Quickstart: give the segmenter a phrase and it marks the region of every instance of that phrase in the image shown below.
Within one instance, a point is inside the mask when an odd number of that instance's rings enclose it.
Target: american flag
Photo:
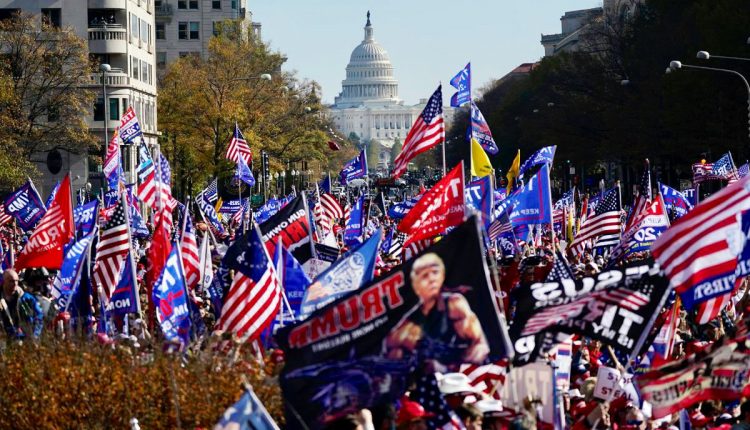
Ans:
[[[211,204],[215,204],[219,197],[218,194],[218,185],[217,180],[218,179],[214,178],[203,191],[203,198]]]
[[[238,267],[230,288],[225,297],[217,328],[226,332],[234,333],[239,337],[245,339],[255,339],[271,323],[280,309],[281,297],[281,289],[272,263],[268,255],[257,226],[253,226],[247,240],[247,247],[239,255],[236,262]]]
[[[343,211],[343,215],[344,225],[348,225],[351,215],[351,210],[352,212],[351,205],[347,202]]]
[[[430,424],[429,428],[442,429],[463,429],[461,422],[457,416],[448,406],[440,391],[436,377],[434,373],[420,375],[416,382],[416,389],[410,392],[410,398],[424,407],[426,411],[434,414],[434,417],[429,418]]]
[[[180,248],[182,259],[186,283],[189,290],[193,290],[200,280],[200,261],[196,236],[192,221],[189,213],[185,209],[184,216],[185,228],[181,239]]]
[[[513,228],[512,224],[509,219],[507,213],[503,213],[503,214],[495,219],[490,225],[488,229],[488,235],[491,241],[496,240],[501,234],[513,232]]]
[[[340,204],[336,198],[332,194],[325,193],[320,196],[320,203],[321,203],[324,215],[330,220],[338,220],[343,218],[344,214]]]
[[[738,179],[740,179],[750,175],[750,163],[746,163],[744,164],[738,168]]]
[[[130,249],[128,226],[126,220],[125,209],[120,198],[116,204],[114,212],[102,229],[100,239],[97,246],[97,253],[95,266],[93,276],[94,282],[99,286],[103,288],[108,299],[110,297],[113,290],[119,282],[124,261]]]
[[[652,252],[662,269],[669,278],[672,286],[681,296],[687,309],[699,308],[698,319],[702,325],[715,317],[729,300],[734,283],[716,283],[722,285],[726,284],[725,288],[703,288],[721,278],[733,275],[737,264],[737,252],[730,246],[729,241],[738,230],[737,215],[750,208],[750,177],[745,177],[734,184],[723,189],[698,205],[662,234],[652,246]],[[744,244],[744,235],[740,234],[740,241]]]
[[[553,266],[551,270],[546,279],[547,282],[556,282],[565,279],[575,279],[573,272],[568,263],[564,255],[559,251],[556,251]]]
[[[585,241],[597,238],[604,235],[619,235],[621,230],[620,208],[619,197],[619,187],[614,187],[604,193],[603,198],[596,204],[596,208],[593,215],[586,219],[581,226],[579,231],[574,240],[570,245],[571,248],[579,247]]]
[[[433,238],[426,239],[412,241],[408,240],[405,242],[410,242],[403,248],[403,261],[407,261],[413,258],[418,254],[428,248],[433,242]]]
[[[443,114],[441,84],[430,98],[424,110],[418,117],[406,137],[401,151],[394,161],[394,166],[392,174],[392,178],[399,178],[406,170],[409,162],[417,156],[443,142],[445,133]]]
[[[394,259],[400,259],[402,254],[403,249],[403,245],[406,241],[407,235],[394,229],[392,230],[393,234],[389,248],[387,251],[387,257]]]
[[[179,202],[172,196],[171,187],[171,169],[168,160],[161,152],[158,159],[158,175],[157,179],[158,207],[163,209],[157,222],[165,222],[166,231],[171,232],[173,221],[173,211],[177,206]]]
[[[227,149],[226,158],[235,162],[238,163],[238,157],[242,157],[247,164],[250,165],[252,158],[252,154],[247,141],[244,137],[237,124],[235,124],[234,132]]]
[[[156,198],[155,167],[147,146],[142,142],[139,147],[139,164],[138,170],[139,184],[137,190],[137,198],[153,209],[156,209]]]
[[[118,130],[116,128],[108,145],[103,167],[102,169],[105,175],[105,177],[109,179],[112,175],[117,174],[117,171],[120,167],[120,154]]]
[[[13,216],[8,214],[5,210],[5,205],[4,203],[0,203],[0,226],[2,226],[10,222],[13,218]]]
[[[486,394],[499,400],[501,397],[503,386],[506,380],[509,362],[509,359],[502,359],[496,362],[484,365],[466,364],[461,365],[460,372],[468,376],[471,385],[480,389]]]
[[[652,199],[651,186],[650,166],[647,159],[646,161],[645,168],[641,181],[637,196],[627,220],[625,227],[626,231],[633,225],[633,221],[641,214],[646,207],[650,205]]]

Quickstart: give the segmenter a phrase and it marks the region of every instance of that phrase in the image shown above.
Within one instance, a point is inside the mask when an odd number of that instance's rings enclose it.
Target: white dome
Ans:
[[[335,99],[335,106],[343,108],[359,106],[368,103],[400,104],[398,97],[398,83],[393,74],[393,68],[387,51],[373,39],[373,29],[368,12],[363,41],[352,51],[349,63],[346,68],[346,78],[342,83],[342,90]]]

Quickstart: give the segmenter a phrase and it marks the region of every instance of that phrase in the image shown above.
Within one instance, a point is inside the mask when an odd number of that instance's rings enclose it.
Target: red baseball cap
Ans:
[[[422,405],[405,397],[401,401],[401,407],[398,412],[396,423],[398,425],[410,422],[418,419],[434,417],[434,414],[427,412]]]

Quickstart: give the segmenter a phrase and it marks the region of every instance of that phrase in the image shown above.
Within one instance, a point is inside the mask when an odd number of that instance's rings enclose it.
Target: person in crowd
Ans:
[[[750,430],[750,399],[743,402],[740,408],[740,412],[737,423],[732,426],[732,430]]]
[[[31,294],[23,290],[19,285],[19,277],[16,271],[12,269],[8,269],[3,274],[3,292],[0,301],[0,313],[6,333],[10,339],[22,339],[28,337],[38,338],[41,334],[43,328],[44,314],[42,308],[36,298]]]
[[[427,424],[426,419],[430,418],[434,416],[432,413],[428,413],[421,404],[420,404],[405,397],[401,401],[401,406],[398,412],[396,420],[397,430],[427,430]]]
[[[466,430],[481,430],[483,426],[483,414],[478,408],[470,404],[462,404],[454,410],[461,421]]]

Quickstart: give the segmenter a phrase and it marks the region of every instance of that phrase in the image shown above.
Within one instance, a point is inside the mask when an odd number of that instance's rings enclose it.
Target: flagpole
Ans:
[[[133,281],[136,286],[135,296],[136,300],[137,313],[140,315],[141,310],[140,295],[140,289],[137,280],[137,274],[135,268],[135,263],[133,257],[132,236],[131,238],[129,207],[125,193],[121,193],[120,197],[125,216],[127,236],[128,238],[128,255],[126,258],[130,258],[131,273]],[[114,288],[117,288],[115,284]]]
[[[203,222],[207,225],[207,230],[210,236],[214,243],[214,246],[218,248],[218,242],[211,229],[211,225],[210,224],[206,219],[200,206],[200,204],[196,205],[196,206]],[[202,198],[204,197],[199,197]]]
[[[549,164],[548,167],[547,181],[548,191],[548,199],[550,219],[550,230],[551,246],[553,253],[555,250],[555,241],[554,222],[554,218],[552,202],[551,191],[551,169]]]

